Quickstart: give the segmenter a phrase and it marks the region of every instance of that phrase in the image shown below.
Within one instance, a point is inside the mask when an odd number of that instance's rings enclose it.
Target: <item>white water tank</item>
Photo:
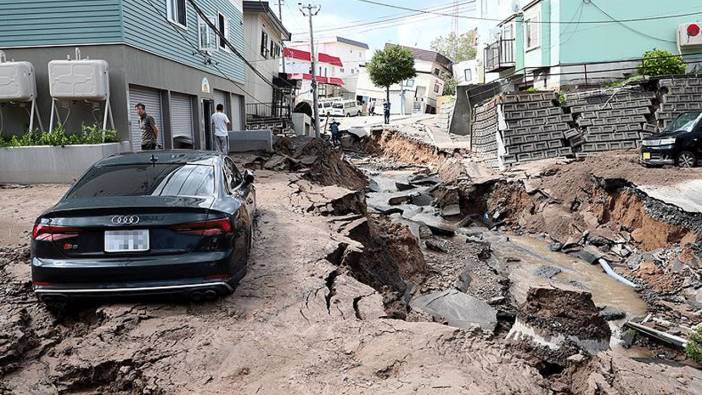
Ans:
[[[18,61],[4,62],[0,61],[0,102],[18,101],[27,102],[32,101],[36,96],[36,83],[33,65],[29,62],[23,61]]]
[[[108,63],[103,60],[51,60],[48,65],[50,90],[51,97],[58,99],[79,99],[100,101],[107,99],[109,92],[109,74]]]

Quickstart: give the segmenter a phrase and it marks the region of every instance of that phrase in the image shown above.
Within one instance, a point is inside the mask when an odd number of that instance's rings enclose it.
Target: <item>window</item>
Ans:
[[[528,50],[533,49],[539,47],[540,43],[540,25],[538,15],[539,14],[535,14],[525,19],[525,31],[526,49]]]
[[[219,47],[223,49],[228,49],[226,43],[229,39],[229,20],[225,16],[220,13],[218,16],[218,30],[223,34],[224,38],[220,37],[217,37],[217,41],[219,42]]]
[[[268,58],[268,34],[264,31],[262,31],[261,38],[261,54],[264,58]]]
[[[208,52],[217,50],[217,45],[216,34],[205,21],[198,17],[199,35],[199,49]],[[208,17],[210,21],[214,24],[215,22],[215,17]]]
[[[343,73],[344,73],[344,68],[340,68],[340,72]]]
[[[468,82],[472,81],[472,70],[470,69],[465,69],[464,72],[464,79],[467,83]]]
[[[440,86],[439,84],[435,84],[434,87],[434,93],[437,93],[438,94],[440,90]]]
[[[75,185],[68,193],[66,199],[124,196],[198,196],[202,197],[213,196],[215,191],[214,170],[213,166],[172,163],[155,164],[134,164],[97,167],[92,167]]]
[[[433,73],[434,75],[438,76],[440,72],[441,71],[437,68],[434,68]]]
[[[169,21],[177,24],[183,27],[187,27],[187,23],[186,0],[167,0],[167,13]]]

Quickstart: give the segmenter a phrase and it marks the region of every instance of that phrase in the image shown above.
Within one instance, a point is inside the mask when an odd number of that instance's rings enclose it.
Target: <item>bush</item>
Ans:
[[[698,363],[702,363],[702,326],[699,326],[688,339],[688,343],[686,349],[686,355],[693,360]]]
[[[67,135],[64,126],[60,125],[49,132],[29,131],[20,136],[13,136],[5,138],[0,137],[0,147],[15,147],[39,145],[61,146],[83,144],[98,144],[103,142],[103,130],[95,125],[82,127],[82,131],[78,133]],[[104,142],[119,142],[116,130],[104,130],[105,138]]]
[[[641,64],[639,67],[639,74],[643,75],[652,76],[675,75],[684,74],[686,70],[686,65],[681,57],[673,55],[672,53],[666,50],[661,50],[656,49],[646,52],[643,56]]]

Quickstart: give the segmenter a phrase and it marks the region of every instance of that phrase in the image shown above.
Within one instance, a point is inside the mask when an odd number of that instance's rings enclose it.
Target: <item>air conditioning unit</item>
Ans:
[[[0,102],[10,101],[29,102],[33,101],[36,96],[36,89],[34,69],[31,63],[23,61],[0,62]]]
[[[689,23],[681,24],[678,28],[678,45],[682,48],[687,47],[698,46],[702,46],[702,23],[693,22]]]

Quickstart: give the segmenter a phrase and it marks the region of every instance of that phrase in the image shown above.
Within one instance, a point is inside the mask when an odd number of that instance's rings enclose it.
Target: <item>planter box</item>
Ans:
[[[0,183],[34,184],[47,183],[71,183],[78,178],[95,162],[109,156],[130,150],[129,142],[99,144],[58,146],[36,146],[0,148]]]

